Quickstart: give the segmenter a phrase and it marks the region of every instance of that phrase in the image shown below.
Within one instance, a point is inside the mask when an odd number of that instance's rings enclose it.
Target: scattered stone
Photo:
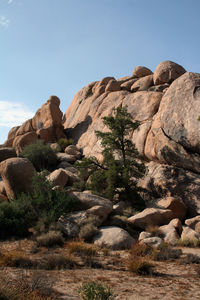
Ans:
[[[185,220],[185,224],[191,228],[194,229],[196,225],[196,224],[200,222],[200,215],[196,216],[192,218],[188,219]]]
[[[63,162],[74,163],[76,160],[76,156],[64,153],[58,153],[56,154],[58,161]]]
[[[199,240],[200,238],[199,234],[194,230],[192,228],[184,226],[183,229],[181,236],[181,239],[184,240],[189,240],[193,241],[195,240]]]
[[[57,143],[52,143],[51,142],[50,147],[53,151],[57,153],[62,151],[62,150],[59,144]]]
[[[131,87],[131,92],[142,91],[147,91],[153,84],[153,75],[149,75],[144,77],[143,77],[139,79],[134,83],[133,84]]]
[[[151,237],[151,233],[143,231],[142,231],[139,236],[138,241],[140,241]]]
[[[161,238],[157,237],[151,237],[144,239],[140,241],[140,244],[143,244],[151,246],[157,248],[162,246],[163,244],[163,240]]]

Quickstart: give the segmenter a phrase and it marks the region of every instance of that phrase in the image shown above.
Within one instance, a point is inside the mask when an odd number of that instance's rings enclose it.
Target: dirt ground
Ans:
[[[154,275],[148,276],[139,276],[127,271],[124,262],[127,256],[127,251],[113,252],[110,253],[105,257],[99,257],[99,261],[101,262],[101,267],[98,265],[94,267],[82,267],[69,270],[54,270],[50,271],[40,270],[36,271],[42,273],[47,280],[51,280],[54,290],[60,294],[57,299],[73,299],[80,299],[77,290],[80,285],[88,281],[100,281],[110,286],[115,296],[114,299],[119,300],[161,300],[159,299],[170,300],[174,299],[179,300],[200,299],[200,275],[195,271],[199,265],[195,264],[190,264],[182,265],[178,260],[174,261],[160,262],[153,262],[155,266],[155,270]],[[30,276],[35,270],[28,270],[6,267],[8,268],[1,268],[0,273],[11,278],[15,278],[21,276]],[[23,243],[20,245],[15,242],[11,243],[0,244],[0,249],[2,250],[8,249],[23,248]],[[191,253],[200,256],[200,249],[186,248],[182,248],[183,253]],[[24,251],[29,252],[29,247],[26,242],[26,247]]]

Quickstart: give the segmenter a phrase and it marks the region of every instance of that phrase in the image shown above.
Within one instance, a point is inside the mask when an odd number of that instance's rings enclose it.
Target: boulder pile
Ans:
[[[4,148],[0,148],[0,174],[3,180],[0,184],[0,199],[5,200],[15,197],[16,193],[29,188],[31,175],[34,171],[32,166],[24,158],[16,157],[26,144],[33,143],[39,139],[51,144],[51,148],[57,152],[58,163],[56,169],[47,177],[54,188],[66,188],[79,181],[78,172],[73,163],[83,156],[94,156],[100,159],[102,150],[100,142],[97,138],[95,131],[108,131],[101,118],[112,113],[113,109],[121,105],[126,106],[131,116],[133,121],[139,121],[140,125],[130,137],[144,160],[148,171],[145,177],[139,182],[140,186],[148,191],[147,208],[143,211],[125,217],[123,213],[126,209],[124,203],[114,204],[110,201],[86,191],[82,192],[72,190],[71,195],[81,201],[83,208],[79,212],[61,216],[59,223],[64,233],[70,237],[78,233],[84,221],[92,216],[100,219],[98,226],[98,232],[93,239],[94,243],[108,246],[114,249],[122,249],[130,246],[138,240],[142,243],[158,246],[165,242],[175,245],[178,239],[200,240],[200,86],[200,74],[186,71],[182,66],[170,61],[164,61],[157,66],[154,72],[143,66],[138,66],[134,68],[132,75],[116,79],[112,77],[106,77],[99,81],[90,83],[76,94],[63,119],[59,107],[60,99],[53,95],[36,113],[34,117],[20,126],[11,129]],[[75,144],[66,147],[62,153],[60,146],[56,142],[62,137],[72,138]],[[119,226],[111,222],[106,223],[109,218],[113,220],[118,215]],[[10,148],[15,147],[16,151]]]

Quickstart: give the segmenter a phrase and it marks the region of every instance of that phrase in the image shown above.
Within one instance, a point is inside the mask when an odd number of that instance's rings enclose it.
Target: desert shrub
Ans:
[[[26,256],[18,251],[14,250],[3,253],[1,253],[0,258],[0,266],[3,267],[7,267],[26,268],[30,268],[32,267],[32,263],[30,259]]]
[[[149,245],[136,243],[137,244],[133,245],[129,251],[129,254],[131,258],[144,257],[148,256],[150,257],[152,256],[153,248],[150,246]]]
[[[47,270],[52,270],[67,269],[71,269],[78,265],[74,257],[73,256],[60,254],[52,253],[53,254],[48,254],[43,257],[38,261],[37,262],[36,266],[38,269]]]
[[[195,255],[191,253],[187,254],[186,255],[186,256],[181,259],[180,262],[182,264],[200,264],[200,257],[197,255]]]
[[[64,242],[63,236],[62,236],[61,232],[55,231],[50,231],[41,235],[36,238],[37,244],[37,246],[43,246],[48,248],[58,246],[63,246]]]
[[[138,275],[149,275],[153,273],[153,269],[154,265],[147,260],[146,259],[137,257],[138,258],[132,258],[128,259],[127,266],[127,268],[129,271]]]
[[[167,244],[164,244],[164,245],[160,247],[157,249],[153,249],[152,254],[151,256],[153,260],[158,261],[165,261],[170,260],[179,259],[182,254],[182,250],[181,249],[177,249],[173,248]]]
[[[47,231],[51,224],[55,223],[58,219],[63,213],[70,212],[76,209],[79,205],[79,201],[66,195],[65,190],[52,190],[50,184],[44,176],[38,175],[36,174],[33,179],[33,191],[30,193],[23,193],[17,196],[14,201],[0,203],[0,238],[6,238],[11,236],[15,236],[22,237],[28,235],[30,228],[34,228],[36,231],[40,231],[41,223],[43,224],[42,229],[45,231]]]
[[[74,143],[73,139],[69,138],[71,139],[64,138],[60,138],[57,142],[60,146],[62,150],[63,151],[64,151],[66,147],[73,144]]]
[[[94,235],[98,233],[98,229],[97,228],[94,224],[89,223],[84,225],[83,225],[80,230],[79,234],[79,238],[84,240],[86,241],[90,241]]]
[[[39,141],[36,143],[25,146],[21,154],[24,157],[30,160],[34,166],[37,171],[41,171],[45,169],[50,170],[54,167],[56,166],[57,161],[57,157],[55,153],[51,148],[49,145],[45,145],[42,141]]]
[[[192,239],[179,239],[177,242],[177,246],[186,247],[193,247],[191,248],[199,247],[200,245],[200,240],[199,240],[196,238]]]
[[[79,296],[80,294],[81,299],[86,300],[95,300],[93,299],[100,300],[108,300],[113,298],[113,294],[111,290],[108,286],[103,284],[100,282],[98,282],[90,281],[86,283],[81,285],[78,290]]]

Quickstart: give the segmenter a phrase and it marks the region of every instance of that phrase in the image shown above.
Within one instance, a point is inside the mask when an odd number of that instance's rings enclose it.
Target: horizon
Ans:
[[[26,120],[32,117],[39,108],[46,102],[50,95],[57,95],[61,101],[60,109],[64,114],[76,93],[90,82],[100,80],[104,77],[110,76],[119,77],[131,75],[133,69],[139,64],[149,68],[154,72],[157,65],[162,61],[171,60],[183,66],[188,71],[200,73],[199,51],[200,43],[197,38],[200,21],[198,15],[200,4],[199,0],[178,0],[174,1],[170,0],[166,3],[159,0],[127,0],[123,2],[119,0],[104,0],[100,1],[86,0],[58,0],[44,0],[40,3],[32,0],[0,0],[1,73],[0,114],[0,144],[5,142],[9,130],[14,126],[20,125]]]

